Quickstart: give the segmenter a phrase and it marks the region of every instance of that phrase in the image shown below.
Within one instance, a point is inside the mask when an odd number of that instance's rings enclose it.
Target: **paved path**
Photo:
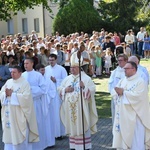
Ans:
[[[92,135],[92,150],[109,150],[111,149],[112,139],[112,123],[110,118],[106,119],[99,119],[98,124],[97,122],[98,132],[96,134]],[[56,146],[55,146],[51,148],[47,148],[46,150],[69,150],[69,144],[68,137],[63,138],[65,139],[60,140],[56,140]],[[3,150],[2,136],[2,130],[0,125],[0,150]]]

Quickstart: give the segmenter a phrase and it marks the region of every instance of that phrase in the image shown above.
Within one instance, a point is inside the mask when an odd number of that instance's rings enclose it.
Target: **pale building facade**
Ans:
[[[59,7],[58,3],[49,3],[50,7],[52,10],[52,14],[51,14],[46,10],[43,7],[43,5],[40,5],[33,8],[35,9],[28,9],[28,7],[25,13],[25,14],[21,11],[19,11],[17,15],[11,18],[13,19],[7,21],[0,21],[0,37],[3,35],[13,35],[19,33],[20,33],[23,35],[27,35],[31,34],[31,31],[34,30],[38,35],[43,37],[47,34],[51,35],[52,31],[52,24],[53,20],[51,16],[55,17],[58,11],[58,7]]]

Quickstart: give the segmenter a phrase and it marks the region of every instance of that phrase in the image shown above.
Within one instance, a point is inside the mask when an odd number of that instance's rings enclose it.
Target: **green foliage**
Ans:
[[[44,8],[46,8],[50,13],[51,11],[51,10],[49,6],[48,5],[48,1],[46,0],[1,0],[0,3],[0,20],[4,20],[8,21],[6,20],[10,19],[14,14],[15,16],[20,9],[21,11],[25,12],[26,8],[30,8],[33,9],[33,7],[38,5],[43,4]]]
[[[87,0],[93,7],[94,1],[94,0]]]
[[[140,30],[139,29],[140,25],[146,26],[147,21],[143,20],[138,20],[137,17],[139,12],[143,5],[143,1],[139,0],[117,0],[110,2],[112,3],[107,3],[103,0],[99,5],[100,8],[99,8],[101,16],[103,19],[105,23],[106,29],[109,29],[109,31],[113,30],[119,31],[123,33],[129,29],[131,28]]]
[[[67,4],[68,4],[69,0],[60,0],[60,5],[59,3],[61,9],[62,8]]]
[[[71,0],[60,0],[60,8],[62,8],[67,4],[69,4],[67,3]],[[85,0],[88,1],[93,7],[94,0]],[[56,2],[57,0],[54,1]]]
[[[60,34],[64,34],[66,35],[71,33],[83,31],[86,32],[91,33],[92,30],[98,30],[101,28],[100,23],[102,22],[100,17],[96,9],[86,0],[70,0],[69,3],[59,10],[59,11],[54,20],[53,27],[53,32],[54,32],[58,31]]]
[[[150,32],[150,18],[149,20],[150,16],[150,0],[143,0],[142,3],[143,1],[143,6],[139,12],[138,17],[137,15],[137,20],[139,20],[143,21],[147,23],[146,28],[147,31]]]

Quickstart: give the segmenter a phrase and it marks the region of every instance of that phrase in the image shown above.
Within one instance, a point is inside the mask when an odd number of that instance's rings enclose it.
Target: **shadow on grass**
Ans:
[[[109,93],[107,92],[96,92],[95,97],[97,110],[99,118],[110,118],[111,116],[111,98]]]
[[[101,83],[99,82],[94,82],[95,85],[101,85]]]
[[[91,78],[94,79],[104,79],[108,78],[109,80],[110,76],[111,75],[102,74],[102,75],[95,78]]]

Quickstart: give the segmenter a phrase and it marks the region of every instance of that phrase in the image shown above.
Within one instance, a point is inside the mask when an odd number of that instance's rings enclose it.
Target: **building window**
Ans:
[[[8,34],[14,34],[14,29],[13,20],[11,19],[7,21],[7,24]]]
[[[40,32],[39,27],[39,18],[35,18],[34,21],[34,29],[36,32]]]
[[[28,33],[28,27],[27,18],[22,18],[22,32],[24,33]]]

